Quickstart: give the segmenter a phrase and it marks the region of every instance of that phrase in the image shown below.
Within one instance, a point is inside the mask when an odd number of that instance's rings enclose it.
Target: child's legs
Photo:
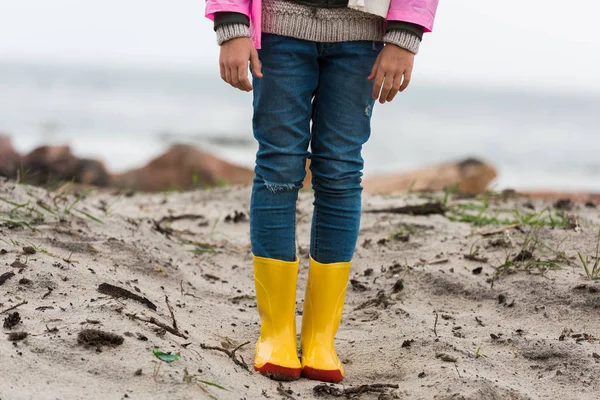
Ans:
[[[362,146],[370,137],[370,121],[374,101],[372,97],[373,82],[366,79],[382,47],[381,43],[362,41],[320,45],[321,56],[319,60],[319,85],[313,103],[313,113],[311,169],[315,195],[313,220],[311,235],[311,257],[321,263],[350,262],[355,249],[360,224],[361,204],[361,180],[363,164],[361,153]]]
[[[254,93],[254,106],[253,127],[254,135],[259,144],[251,199],[250,226],[252,253],[256,256],[286,261],[294,261],[296,253],[295,229],[297,196],[305,175],[305,166],[310,138],[311,99],[316,88],[318,80],[317,47],[315,43],[276,35],[263,34],[262,49],[258,51],[264,77],[260,79],[253,79]]]

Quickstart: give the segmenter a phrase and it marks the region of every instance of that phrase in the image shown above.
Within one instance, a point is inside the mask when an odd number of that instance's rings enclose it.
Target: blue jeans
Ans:
[[[251,199],[250,224],[252,252],[257,256],[293,262],[296,256],[296,206],[299,190],[305,177],[305,163],[309,157],[314,195],[314,209],[311,232],[310,255],[320,263],[346,262],[351,261],[356,245],[360,223],[363,161],[361,154],[362,147],[370,135],[370,123],[374,101],[372,97],[373,81],[366,80],[384,43],[365,41],[331,43],[319,43],[264,33],[259,57],[262,65],[263,79],[253,78],[254,94],[253,133],[259,144]]]

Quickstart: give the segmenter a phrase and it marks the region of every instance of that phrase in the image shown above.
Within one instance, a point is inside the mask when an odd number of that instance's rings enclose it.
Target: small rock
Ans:
[[[351,279],[350,282],[353,289],[354,290],[358,292],[363,292],[368,290],[368,288],[366,285],[355,279]]]
[[[410,236],[409,234],[395,233],[392,238],[397,241],[403,242],[407,242],[410,240]]]
[[[400,280],[397,280],[393,287],[393,293],[397,293],[403,290],[404,288],[404,284],[402,279],[398,279]]]
[[[444,353],[438,353],[437,355],[436,353],[436,358],[438,358],[446,362],[456,362],[457,360],[457,358],[448,354]]]
[[[28,337],[28,333],[26,332],[11,332],[8,336],[8,340],[14,342],[21,341]]]
[[[555,208],[559,210],[565,210],[567,211],[572,209],[574,205],[574,203],[569,199],[558,199],[554,204],[554,208]]]
[[[24,254],[28,255],[32,255],[36,254],[36,249],[34,247],[30,246],[25,246],[27,247],[23,247],[23,250]]]
[[[418,378],[422,378],[426,377],[426,373],[423,371],[424,372],[420,372],[418,375]]]
[[[143,335],[142,333],[138,333],[137,335],[137,339],[141,341],[147,341],[149,340],[147,336]]]
[[[141,368],[139,369],[138,369],[134,372],[134,376],[141,376],[143,372]]]
[[[498,303],[501,304],[505,304],[506,302],[506,295],[502,294],[501,293],[498,297]]]
[[[364,271],[364,276],[367,277],[372,275],[374,271],[372,268],[368,268],[368,269]]]
[[[21,269],[23,269],[27,267],[26,264],[22,263],[21,261],[17,259],[11,265],[11,267]]]
[[[522,250],[513,260],[515,262],[520,262],[529,260],[533,259],[533,253],[530,251],[526,250]]]
[[[8,315],[4,320],[3,327],[6,329],[11,329],[18,324],[21,323],[21,318],[18,312],[13,312]]]
[[[225,217],[225,222],[230,222],[237,223],[247,221],[247,217],[245,213],[241,211],[234,211],[233,215],[230,214]]]
[[[82,344],[87,347],[91,346],[95,346],[100,349],[103,346],[112,346],[121,345],[124,341],[123,336],[99,330],[93,329],[85,329],[80,331],[77,338],[79,344]]]
[[[474,269],[473,268],[472,272],[474,275],[478,275],[482,273],[483,267],[478,267]]]

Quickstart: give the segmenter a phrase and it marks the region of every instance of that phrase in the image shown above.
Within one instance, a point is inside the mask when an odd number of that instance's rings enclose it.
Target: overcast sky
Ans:
[[[600,93],[600,2],[591,0],[441,0],[434,33],[426,36],[416,63],[415,79],[455,82],[543,86],[547,88],[574,89]],[[182,66],[217,72],[217,49],[211,23],[204,18],[204,1],[196,0],[0,0],[0,60],[25,60],[38,62],[112,64],[160,67]]]

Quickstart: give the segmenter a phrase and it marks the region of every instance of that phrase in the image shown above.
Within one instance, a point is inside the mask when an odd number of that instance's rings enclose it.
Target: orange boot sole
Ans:
[[[330,383],[337,383],[341,382],[344,378],[340,370],[320,370],[305,366],[302,370],[302,376],[308,379]]]
[[[254,369],[261,374],[274,380],[279,381],[291,381],[299,379],[301,375],[302,369],[300,368],[292,368],[284,367],[269,363],[267,363],[259,368],[255,366]]]

